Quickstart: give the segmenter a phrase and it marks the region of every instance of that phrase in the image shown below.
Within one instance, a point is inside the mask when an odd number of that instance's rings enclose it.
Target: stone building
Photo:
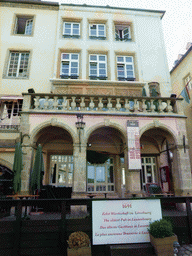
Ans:
[[[171,97],[172,91],[164,44],[161,20],[165,12],[150,10],[66,4],[59,5],[51,2],[12,0],[4,0],[0,2],[1,36],[2,40],[1,49],[1,84],[0,93],[1,113],[0,136],[0,164],[2,168],[12,169],[15,141],[21,141],[22,145],[24,166],[22,172],[22,193],[28,192],[30,175],[32,170],[34,155],[38,144],[42,145],[44,158],[45,170],[43,184],[47,185],[72,187],[73,197],[83,197],[90,193],[98,194],[98,196],[117,197],[135,195],[141,196],[149,183],[156,183],[162,186],[165,191],[171,191],[178,195],[185,195],[191,192],[191,173],[188,152],[188,143],[185,125],[186,121],[182,108],[181,101]],[[185,144],[182,142],[185,135]]]

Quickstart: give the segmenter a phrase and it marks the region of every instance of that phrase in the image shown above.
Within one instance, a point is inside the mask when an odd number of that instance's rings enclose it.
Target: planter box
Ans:
[[[73,249],[69,249],[68,247],[67,252],[67,256],[89,256],[93,255],[91,253],[91,247],[81,247],[83,248]]]
[[[156,254],[156,255],[161,256],[174,256],[173,247],[173,242],[178,241],[177,236],[175,235],[171,237],[161,238],[155,238],[151,235],[150,234],[150,239],[151,243],[153,246],[155,250]]]

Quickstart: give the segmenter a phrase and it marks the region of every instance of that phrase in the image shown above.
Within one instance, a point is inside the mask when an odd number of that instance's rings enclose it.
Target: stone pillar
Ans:
[[[128,173],[127,177],[128,181],[129,193],[132,194],[136,194],[141,193],[140,178],[140,170],[129,170]]]
[[[115,175],[116,173],[115,177],[116,185],[115,184],[116,189],[116,193],[117,192],[119,197],[121,197],[122,192],[121,192],[122,176],[121,168],[120,157],[119,155],[116,155],[115,160]]]
[[[85,193],[86,191],[86,182],[87,184],[86,177],[87,177],[86,172],[86,155],[87,145],[82,143],[81,146],[81,152],[80,150],[80,146],[79,144],[75,144],[73,148],[74,165],[73,184],[73,191],[74,193],[83,192]]]

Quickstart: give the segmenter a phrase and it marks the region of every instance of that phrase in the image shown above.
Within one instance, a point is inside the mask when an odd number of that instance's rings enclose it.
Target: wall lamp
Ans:
[[[77,122],[75,124],[78,131],[79,129],[79,152],[81,152],[81,130],[83,130],[85,126],[85,122],[83,122],[83,114],[78,114],[76,115],[77,119]]]

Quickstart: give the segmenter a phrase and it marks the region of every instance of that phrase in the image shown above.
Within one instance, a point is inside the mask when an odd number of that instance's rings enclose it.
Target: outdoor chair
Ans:
[[[154,197],[156,196],[161,197],[171,196],[174,194],[170,192],[164,192],[160,186],[156,183],[147,183],[146,186],[146,192],[147,196]]]

